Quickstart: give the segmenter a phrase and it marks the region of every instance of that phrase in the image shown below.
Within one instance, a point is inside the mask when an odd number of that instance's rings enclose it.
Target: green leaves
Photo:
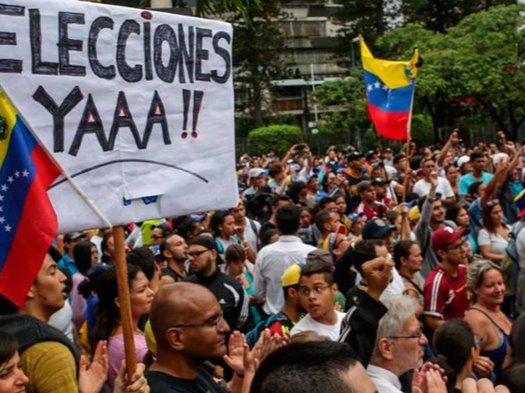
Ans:
[[[281,156],[293,145],[301,141],[302,134],[300,128],[294,125],[278,124],[273,124],[268,126],[255,129],[250,132],[248,137],[249,153],[259,155],[266,154],[269,150],[274,150],[277,155]]]

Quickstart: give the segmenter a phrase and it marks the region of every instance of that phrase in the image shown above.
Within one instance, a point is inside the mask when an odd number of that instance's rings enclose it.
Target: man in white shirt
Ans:
[[[276,242],[263,247],[258,253],[255,265],[254,278],[254,296],[259,302],[264,302],[263,309],[269,316],[280,311],[284,304],[284,296],[281,285],[281,278],[285,270],[294,263],[304,264],[307,254],[317,248],[303,243],[298,236],[298,232],[300,224],[300,211],[299,207],[287,205],[282,207],[277,210],[275,216],[277,227],[281,234],[280,239]]]
[[[436,165],[434,160],[430,158],[424,158],[421,163],[421,168],[425,177],[416,182],[413,188],[413,192],[415,192],[419,197],[423,197],[429,194],[431,186],[430,176],[436,169]],[[445,205],[452,205],[455,201],[455,195],[450,183],[447,179],[442,177],[438,177],[438,184],[436,188],[436,193],[441,194],[441,199]]]
[[[289,334],[292,336],[307,331],[313,331],[319,335],[327,337],[333,341],[338,341],[341,328],[341,324],[345,314],[334,309],[334,296],[337,291],[337,286],[334,282],[332,269],[332,265],[325,262],[320,257],[310,258],[308,262],[302,269],[299,284],[299,294],[302,307],[307,310],[308,314],[295,325]]]
[[[366,371],[375,385],[378,393],[402,393],[399,377],[410,370],[419,369],[423,363],[423,356],[424,346],[429,342],[421,330],[420,324],[416,316],[418,304],[415,298],[404,295],[396,295],[382,301],[389,311],[379,320],[375,348]]]

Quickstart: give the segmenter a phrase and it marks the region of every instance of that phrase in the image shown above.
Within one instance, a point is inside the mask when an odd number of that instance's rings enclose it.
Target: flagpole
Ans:
[[[409,114],[407,125],[407,131],[406,152],[405,154],[407,162],[405,166],[404,180],[403,184],[402,203],[404,204],[406,201],[407,190],[409,185],[409,176],[411,145],[411,124],[413,107],[415,91],[415,79],[414,81],[414,87],[412,93],[410,105]],[[408,218],[408,212],[406,213],[403,212],[401,225],[400,232],[400,239],[404,239],[405,222]]]
[[[103,223],[105,227],[110,228],[113,226],[104,214],[94,203],[86,193],[81,189],[73,178],[69,174],[56,160],[50,153],[45,145],[41,140],[38,135],[34,132],[31,125],[25,118],[21,112],[17,110],[17,115],[21,117],[27,127],[30,131],[33,136],[39,143],[42,148],[50,160],[54,162],[57,167],[59,168],[61,173],[67,181],[77,193],[86,203],[88,206]],[[17,108],[16,107],[0,85],[0,90],[6,98],[10,103],[13,108]]]
[[[406,197],[408,185],[408,180],[409,164],[410,156],[411,134],[411,125],[413,108],[415,91],[415,85],[416,83],[414,79],[413,85],[414,83],[414,87],[412,91],[410,106],[408,117],[407,128],[406,156],[407,160],[407,164],[405,168],[404,187],[403,186],[402,203],[406,202]]]
[[[113,255],[117,277],[117,281],[119,297],[121,323],[123,332],[126,363],[127,378],[126,385],[130,385],[132,377],[135,372],[137,363],[135,353],[134,336],[131,312],[131,304],[128,280],[127,264],[125,252],[125,241],[124,230],[122,226],[114,227],[103,213],[71,177],[67,172],[55,159],[33,130],[29,122],[27,122],[22,114],[17,109],[17,113],[21,118],[27,127],[38,142],[49,159],[54,162],[71,186],[108,228],[113,228],[113,232],[115,248]],[[13,107],[16,108],[13,104],[4,90],[0,86],[0,90]]]

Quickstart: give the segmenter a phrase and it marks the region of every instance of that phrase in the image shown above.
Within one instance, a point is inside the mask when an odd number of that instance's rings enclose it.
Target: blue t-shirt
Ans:
[[[493,174],[486,172],[482,172],[482,174],[481,178],[476,178],[470,173],[464,175],[460,177],[459,184],[459,194],[462,195],[467,195],[470,185],[477,181],[481,181],[484,184],[488,183],[493,176]]]

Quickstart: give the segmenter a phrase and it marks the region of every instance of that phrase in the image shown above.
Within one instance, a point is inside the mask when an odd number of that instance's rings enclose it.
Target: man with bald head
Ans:
[[[227,391],[219,386],[202,367],[204,361],[223,357],[226,353],[226,335],[231,330],[223,317],[222,309],[213,293],[201,285],[184,282],[179,282],[162,286],[156,295],[151,309],[150,320],[157,344],[157,359],[153,364],[146,376],[152,392],[203,393],[222,393]]]

